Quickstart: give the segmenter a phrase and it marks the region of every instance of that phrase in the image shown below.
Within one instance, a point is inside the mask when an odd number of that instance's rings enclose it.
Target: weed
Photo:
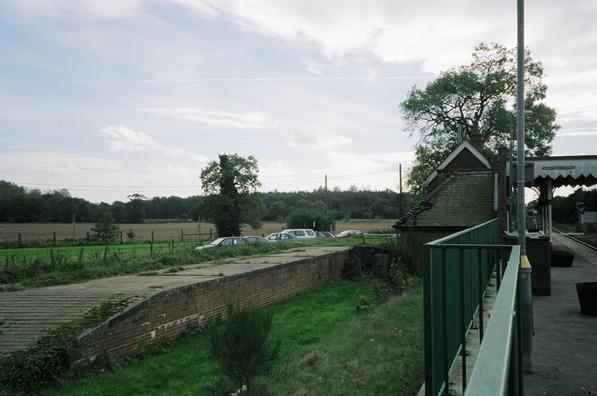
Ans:
[[[61,374],[71,366],[71,353],[75,350],[77,343],[77,335],[86,329],[96,326],[123,309],[129,304],[129,299],[122,299],[105,302],[93,308],[80,318],[61,326],[35,342],[32,346],[25,350],[16,352],[0,358],[0,395],[20,393],[30,394],[41,386],[53,385]]]

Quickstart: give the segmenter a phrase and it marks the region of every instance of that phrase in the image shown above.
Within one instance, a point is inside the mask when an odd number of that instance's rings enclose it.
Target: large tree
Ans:
[[[257,196],[253,194],[260,185],[258,177],[258,164],[255,157],[249,156],[245,158],[235,154],[224,154],[219,156],[219,162],[211,161],[201,172],[202,187],[207,196],[204,204],[205,212],[200,217],[214,221],[219,236],[239,236],[241,224],[250,224],[256,227],[259,217],[258,210],[261,206]]]
[[[424,180],[458,144],[474,135],[479,135],[484,145],[485,154],[490,158],[494,158],[499,148],[508,146],[516,131],[515,97],[516,89],[516,52],[496,43],[488,44],[482,43],[474,49],[471,63],[442,72],[438,78],[431,82],[423,89],[413,87],[409,92],[406,100],[400,105],[404,118],[408,124],[410,133],[416,131],[420,133],[420,138],[416,148],[416,161],[409,178],[408,183],[413,191],[420,192]],[[525,57],[525,100],[526,126],[525,141],[527,154],[540,156],[549,154],[551,150],[551,143],[559,126],[555,123],[556,111],[543,103],[548,87],[542,82],[543,70],[541,63],[533,61],[527,49]]]

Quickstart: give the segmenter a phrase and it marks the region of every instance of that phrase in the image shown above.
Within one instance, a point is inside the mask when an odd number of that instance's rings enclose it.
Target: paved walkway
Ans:
[[[580,310],[575,286],[577,282],[597,281],[597,253],[558,234],[554,234],[552,238],[554,245],[564,245],[576,254],[572,268],[551,268],[552,284],[552,296],[534,296],[534,319],[535,335],[533,339],[533,373],[525,375],[525,394],[530,396],[541,395],[575,396],[586,395],[597,395],[597,317],[580,314]]]
[[[25,348],[44,335],[61,325],[80,317],[91,308],[111,299],[128,299],[131,305],[163,290],[206,281],[219,277],[254,271],[266,267],[270,267],[349,249],[344,247],[327,247],[323,248],[300,248],[264,256],[255,256],[184,266],[184,270],[168,274],[168,269],[153,271],[142,274],[99,279],[77,284],[47,287],[10,292],[0,292],[0,354],[4,354]]]

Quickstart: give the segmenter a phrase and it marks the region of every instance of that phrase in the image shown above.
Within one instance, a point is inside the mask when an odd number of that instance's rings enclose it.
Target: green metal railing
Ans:
[[[521,348],[522,343],[521,322],[521,317],[519,313],[518,276],[520,256],[520,247],[514,245],[495,301],[485,337],[479,351],[465,395],[470,396],[503,395],[523,395],[524,388],[522,375]]]
[[[500,290],[503,271],[502,264],[507,252],[511,250],[509,263],[518,260],[519,251],[511,246],[500,244],[500,232],[498,220],[494,219],[485,223],[431,242],[424,246],[425,259],[424,264],[425,277],[424,281],[425,357],[425,392],[428,396],[433,395],[450,394],[449,380],[451,372],[459,357],[462,361],[462,392],[466,390],[467,382],[466,361],[467,357],[466,344],[466,337],[474,322],[474,317],[479,316],[479,343],[484,339],[483,302],[487,287],[495,272],[496,286]]]

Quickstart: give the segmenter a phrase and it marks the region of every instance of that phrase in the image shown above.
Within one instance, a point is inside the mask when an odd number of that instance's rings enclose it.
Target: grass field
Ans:
[[[180,240],[182,231],[185,240],[191,240],[208,239],[210,230],[215,234],[215,226],[210,223],[201,223],[201,227],[196,223],[147,223],[145,224],[120,224],[119,227],[123,234],[123,242],[130,241],[126,235],[130,230],[135,234],[132,240],[137,242],[150,241],[153,233],[154,241],[165,241],[173,239]],[[73,233],[72,224],[56,223],[0,223],[0,241],[16,241],[20,232],[22,241],[51,241],[55,232],[57,241],[73,240]],[[350,229],[356,229],[366,232],[391,230],[391,226],[396,220],[381,219],[379,220],[352,220],[348,222],[336,222],[336,232]],[[243,235],[268,235],[274,232],[278,232],[285,228],[285,223],[269,222],[264,222],[262,228],[256,229],[246,226],[242,230]],[[92,223],[81,223],[75,225],[75,240],[85,240],[88,232],[91,233]],[[196,235],[201,231],[202,236]]]
[[[316,239],[290,244],[262,244],[210,249],[195,251],[196,242],[190,242],[170,244],[166,243],[146,244],[73,247],[0,249],[0,286],[0,291],[26,287],[37,287],[73,283],[94,279],[198,263],[234,257],[269,253],[286,249],[307,246],[351,246],[365,243],[376,245],[397,245],[396,239],[382,238],[366,238]]]
[[[280,359],[276,362],[270,375],[258,378],[258,395],[414,395],[423,381],[423,328],[421,287],[415,287],[400,297],[395,295],[386,300],[375,298],[384,287],[380,280],[370,279],[366,281],[337,281],[319,289],[266,308],[273,313],[272,338],[281,342]],[[119,360],[110,362],[111,370],[88,370],[62,380],[59,388],[44,391],[43,395],[207,395],[220,376],[218,368],[208,357],[208,340],[206,335],[200,333],[186,335],[126,363]],[[366,300],[371,308],[360,313],[355,309]]]

